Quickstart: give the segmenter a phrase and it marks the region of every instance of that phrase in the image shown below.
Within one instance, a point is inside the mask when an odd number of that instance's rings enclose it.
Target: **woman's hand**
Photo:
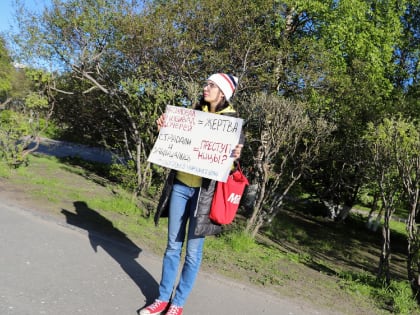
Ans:
[[[239,159],[240,157],[243,146],[243,144],[237,144],[233,150],[232,153],[232,158],[233,156],[235,160]]]
[[[156,121],[158,129],[159,132],[162,126],[163,128],[165,118],[164,114],[162,114]]]

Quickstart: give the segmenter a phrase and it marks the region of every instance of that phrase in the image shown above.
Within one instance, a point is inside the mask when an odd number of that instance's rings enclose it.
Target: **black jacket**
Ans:
[[[204,236],[217,234],[222,231],[222,226],[213,222],[209,218],[210,209],[217,181],[205,178],[202,178],[202,183],[200,189],[195,215],[197,218],[197,225],[195,231],[195,235],[200,236]],[[176,170],[171,170],[165,183],[154,218],[155,224],[158,225],[159,219],[161,217],[168,217],[169,213],[169,204],[173,186],[176,175]],[[244,144],[244,137],[242,132],[239,143]],[[234,116],[230,113],[224,114],[225,115]]]
[[[212,222],[209,218],[209,214],[215,188],[216,181],[205,178],[203,178],[200,190],[196,209],[194,214],[197,218],[197,225],[195,231],[195,235],[200,236],[212,235],[220,233],[222,229],[221,225]],[[167,179],[161,196],[159,202],[155,216],[155,224],[158,225],[159,219],[161,217],[167,217],[169,214],[169,204],[173,186],[176,175],[176,170],[171,170]]]

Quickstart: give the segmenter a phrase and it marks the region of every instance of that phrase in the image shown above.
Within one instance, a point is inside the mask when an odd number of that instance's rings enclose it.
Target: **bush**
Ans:
[[[22,115],[19,114],[10,110],[5,110],[0,112],[0,158],[5,161],[10,168],[15,167],[28,163],[28,159],[22,155],[25,148],[25,142],[22,141],[23,137],[29,135],[29,124]]]
[[[137,178],[135,165],[133,161],[128,161],[128,164],[112,164],[110,170],[110,179],[115,182],[119,183],[124,189],[131,191],[135,191],[137,187]]]

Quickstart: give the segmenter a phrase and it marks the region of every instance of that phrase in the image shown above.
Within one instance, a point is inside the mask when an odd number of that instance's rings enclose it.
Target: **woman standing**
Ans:
[[[159,288],[159,297],[150,305],[140,311],[140,315],[156,315],[160,314],[173,315],[181,315],[183,311],[183,306],[193,287],[201,264],[204,239],[206,235],[212,235],[221,232],[221,226],[214,223],[208,217],[216,185],[216,181],[179,171],[171,170],[161,196],[155,218],[155,222],[157,226],[160,217],[169,215],[168,224],[168,236],[167,247],[163,259],[162,276]],[[203,90],[203,94],[198,104],[193,108],[195,109],[223,115],[238,116],[229,101],[236,89],[238,82],[236,77],[223,73],[212,74],[208,79]],[[180,263],[182,247],[186,236],[186,255],[179,282],[172,297]],[[231,154],[235,160],[239,158],[243,145],[243,135]],[[164,114],[157,121],[159,130],[164,123]]]

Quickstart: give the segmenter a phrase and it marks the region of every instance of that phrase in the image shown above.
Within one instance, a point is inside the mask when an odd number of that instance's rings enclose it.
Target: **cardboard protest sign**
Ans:
[[[148,159],[149,162],[165,167],[216,180],[226,182],[228,176],[233,162],[232,151],[239,142],[243,121],[242,119],[179,107],[168,105],[165,112],[165,123],[160,132]]]

